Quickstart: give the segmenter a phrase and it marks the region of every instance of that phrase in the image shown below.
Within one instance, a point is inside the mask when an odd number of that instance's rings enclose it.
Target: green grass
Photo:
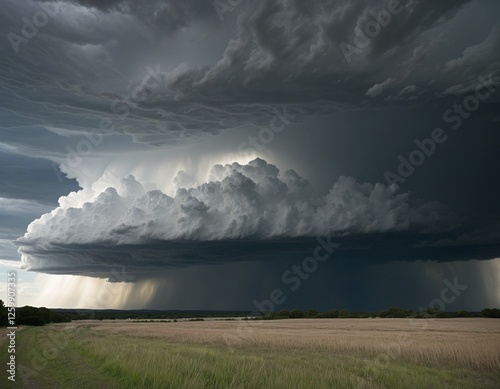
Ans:
[[[7,380],[5,374],[2,375],[2,388],[66,388],[119,388],[105,373],[101,372],[95,364],[88,364],[86,358],[82,357],[81,347],[78,339],[80,331],[61,331],[61,327],[46,326],[42,327],[25,327],[17,331],[16,342],[16,383]],[[7,362],[8,355],[5,350],[4,342],[0,353],[2,362]]]
[[[500,377],[499,373],[462,370],[445,367],[420,366],[395,358],[385,363],[379,363],[376,355],[353,353],[338,353],[289,347],[280,349],[247,347],[236,348],[232,351],[223,346],[173,343],[154,337],[137,337],[92,331],[88,328],[71,329],[67,327],[50,325],[43,327],[29,327],[17,332],[17,383],[8,382],[3,368],[0,388],[104,388],[241,389],[281,388],[285,389],[360,388],[409,388],[413,389],[452,388],[499,388]],[[0,355],[3,363],[7,361],[6,342],[2,339]],[[26,381],[22,380],[20,368],[26,376],[30,374]]]

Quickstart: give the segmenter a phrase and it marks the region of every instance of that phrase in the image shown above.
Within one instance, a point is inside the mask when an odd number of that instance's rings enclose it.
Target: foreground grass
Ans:
[[[242,346],[231,349],[219,344],[181,343],[155,336],[139,336],[96,331],[88,326],[49,325],[51,326],[26,328],[18,333],[17,346],[18,373],[16,383],[7,382],[3,371],[1,388],[120,388],[224,389],[263,388],[303,389],[342,388],[499,388],[500,376],[498,372],[471,370],[445,365],[435,367],[419,364],[400,358],[381,358],[381,355],[357,352],[336,352],[307,348]],[[4,341],[1,346],[2,363],[7,361]]]
[[[60,327],[51,325],[42,327],[22,327],[17,331],[16,342],[16,382],[8,381],[5,370],[2,371],[0,388],[28,388],[32,389],[59,388],[119,388],[106,374],[100,371],[94,363],[88,364],[81,351],[78,339],[81,333],[80,331],[62,332]],[[3,367],[8,359],[5,342],[2,342],[0,355]]]

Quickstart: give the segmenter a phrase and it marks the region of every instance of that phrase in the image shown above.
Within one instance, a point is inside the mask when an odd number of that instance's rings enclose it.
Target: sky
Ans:
[[[396,306],[418,309],[431,306],[450,311],[500,307],[500,209],[498,202],[500,75],[500,4],[493,0],[396,1],[202,0],[56,0],[4,0],[0,15],[0,237],[0,299],[7,295],[7,273],[15,269],[18,275],[18,305],[77,308],[256,310],[263,311],[297,308],[375,310]]]

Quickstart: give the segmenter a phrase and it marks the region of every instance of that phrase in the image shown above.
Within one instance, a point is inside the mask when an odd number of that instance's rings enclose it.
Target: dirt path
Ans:
[[[73,332],[57,326],[29,327],[17,333],[16,346],[16,357],[17,367],[16,382],[9,383],[9,388],[41,389],[49,388],[54,389],[85,389],[89,388],[104,389],[118,389],[119,387],[96,366],[91,365],[75,344],[78,340]],[[8,358],[7,354],[2,351],[2,362]]]

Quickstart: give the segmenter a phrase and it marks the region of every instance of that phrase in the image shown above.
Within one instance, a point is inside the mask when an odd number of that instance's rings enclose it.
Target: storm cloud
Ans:
[[[156,267],[174,267],[241,259],[260,260],[272,254],[282,256],[291,251],[296,258],[307,252],[305,242],[310,243],[315,237],[326,236],[330,238],[379,234],[401,232],[422,233],[444,233],[459,228],[460,218],[437,202],[420,203],[415,207],[410,207],[408,194],[397,192],[397,187],[357,183],[353,178],[341,177],[326,196],[317,196],[308,182],[291,169],[282,173],[276,167],[259,158],[246,164],[216,165],[210,171],[211,181],[195,187],[181,187],[188,174],[181,171],[174,179],[176,185],[180,185],[173,198],[158,190],[147,190],[131,175],[121,180],[118,187],[108,187],[77,208],[63,205],[30,224],[24,237],[17,240],[24,264],[30,271],[75,272],[83,265],[88,274],[98,274],[108,266],[127,265],[140,272],[140,267],[149,272]],[[369,237],[366,242],[361,241],[359,248],[372,241]],[[74,192],[72,202],[79,195]]]
[[[93,277],[74,284],[73,299],[78,301],[78,285],[97,285],[103,280],[129,283],[126,301],[159,307],[176,306],[244,307],[240,294],[240,283],[249,302],[271,289],[283,270],[310,257],[318,245],[337,244],[332,264],[325,262],[318,280],[297,293],[297,304],[309,308],[319,292],[322,307],[330,300],[365,309],[419,289],[409,301],[420,303],[441,287],[443,277],[469,277],[470,298],[459,306],[483,308],[481,301],[500,302],[495,275],[498,267],[500,232],[498,198],[500,49],[499,3],[490,0],[398,1],[257,0],[223,3],[206,0],[107,0],[4,0],[0,20],[0,260],[34,272]],[[373,270],[382,294],[367,290]],[[150,291],[147,301],[131,294],[143,287]],[[58,286],[46,280],[48,291]]]
[[[236,34],[225,41],[219,38],[212,44],[221,55],[208,58],[200,65],[180,56],[174,62],[167,51],[174,50],[174,38],[184,42],[183,31],[194,31],[189,41],[195,51],[206,44],[198,28],[209,21],[216,28],[222,28],[212,1],[172,1],[140,3],[133,1],[26,2],[22,7],[10,1],[5,5],[11,12],[2,14],[2,28],[9,39],[2,44],[3,108],[9,116],[8,126],[15,127],[40,124],[78,132],[88,132],[99,128],[109,133],[129,134],[135,141],[158,145],[251,124],[266,125],[274,108],[285,105],[299,114],[301,119],[360,107],[379,107],[388,100],[395,104],[414,105],[434,100],[442,105],[449,102],[449,93],[462,94],[479,85],[478,76],[496,75],[490,82],[499,86],[496,76],[500,66],[495,54],[500,47],[497,26],[482,33],[478,31],[476,41],[467,46],[454,38],[454,20],[466,17],[472,6],[471,1],[443,1],[436,4],[426,1],[403,2],[389,11],[386,2],[372,0],[334,3],[316,0],[305,5],[298,1],[251,1],[240,4],[233,15],[237,24]],[[41,3],[51,7],[53,14],[31,39],[23,38],[21,17],[29,18],[41,9]],[[20,97],[26,106],[23,114],[15,108]],[[378,23],[378,33],[366,35],[373,23]],[[36,73],[30,68],[35,61]],[[26,40],[20,43],[14,35]]]

